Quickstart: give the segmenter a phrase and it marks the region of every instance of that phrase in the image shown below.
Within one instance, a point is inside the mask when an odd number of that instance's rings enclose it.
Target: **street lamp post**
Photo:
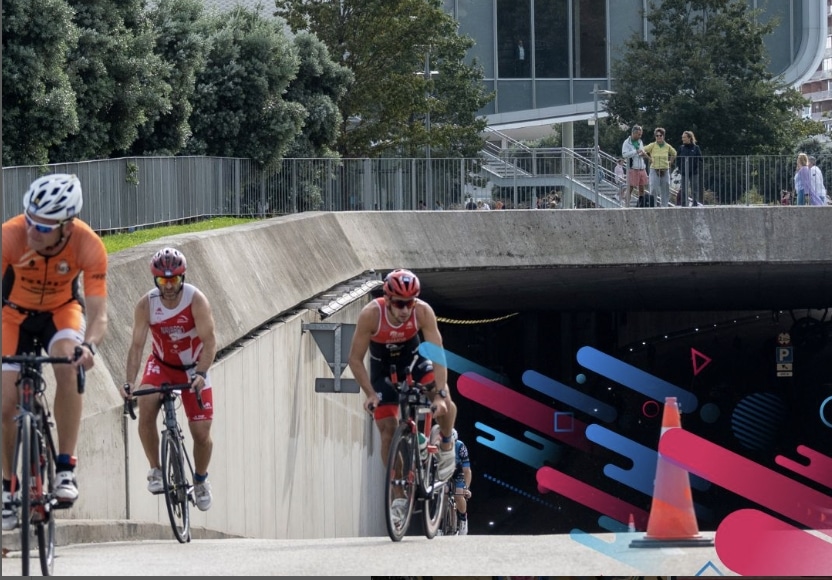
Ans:
[[[594,98],[594,160],[593,191],[596,208],[599,206],[599,183],[600,163],[599,140],[599,133],[598,124],[599,120],[598,99],[599,95],[607,96],[615,94],[615,91],[603,89],[599,89],[598,83],[595,83],[592,93]]]

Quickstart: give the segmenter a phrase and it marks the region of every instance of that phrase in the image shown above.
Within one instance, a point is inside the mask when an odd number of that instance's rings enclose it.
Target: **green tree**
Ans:
[[[390,153],[420,155],[431,144],[434,156],[475,154],[483,142],[478,136],[486,122],[475,115],[493,97],[484,90],[482,70],[476,63],[465,64],[464,58],[473,41],[468,37],[459,35],[456,21],[444,11],[439,0],[275,0],[276,14],[285,18],[293,31],[309,30],[326,44],[330,52],[353,71],[356,81],[339,104],[344,122],[337,147],[343,156],[377,156]],[[427,56],[431,70],[439,71],[437,76],[424,74]],[[428,132],[426,118],[429,111],[431,126]]]
[[[8,0],[3,3],[2,32],[2,112],[3,136],[2,161],[5,166],[34,164],[43,165],[49,162],[48,150],[79,128],[75,95],[66,72],[66,55],[77,44],[78,30],[72,20],[72,11],[63,0]]]
[[[286,94],[286,100],[303,105],[307,112],[302,131],[296,138],[286,156],[294,157],[331,157],[342,125],[342,117],[337,103],[345,94],[354,80],[354,76],[348,68],[332,60],[326,46],[311,33],[301,32],[294,37],[293,42],[299,57],[299,68],[296,78],[292,81]]]
[[[616,94],[609,97],[606,105],[614,120],[629,125],[640,123],[648,131],[657,126],[664,126],[671,136],[681,135],[682,130],[693,130],[706,155],[777,154],[787,152],[799,138],[823,131],[821,124],[801,119],[798,113],[807,101],[796,89],[785,86],[766,70],[769,62],[763,39],[774,30],[776,22],[761,23],[759,10],[752,10],[746,0],[663,0],[660,4],[651,1],[646,17],[652,28],[648,41],[637,34],[627,42],[622,58],[613,63]]]
[[[67,62],[67,69],[76,94],[79,125],[78,131],[50,149],[50,162],[60,162],[109,157],[125,153],[138,136],[138,128],[162,111],[169,108],[170,87],[164,80],[167,76],[167,65],[153,52],[155,32],[145,13],[143,0],[69,0],[68,4],[75,10],[74,21],[81,31],[77,46],[70,53]]]
[[[203,6],[201,0],[160,0],[147,12],[156,34],[154,51],[168,65],[164,79],[171,88],[169,107],[156,111],[139,130],[139,136],[129,149],[133,155],[175,155],[182,150],[190,133],[189,117],[192,111],[191,100],[194,96],[196,75],[204,67],[206,54],[208,49],[206,23]]]
[[[283,95],[298,72],[299,60],[296,51],[283,32],[283,23],[275,19],[266,19],[254,11],[239,7],[228,13],[211,18],[210,46],[205,67],[197,75],[191,120],[192,135],[186,148],[188,152],[195,154],[250,158],[262,166],[268,166],[279,160],[293,143],[307,114],[302,104],[287,101]]]

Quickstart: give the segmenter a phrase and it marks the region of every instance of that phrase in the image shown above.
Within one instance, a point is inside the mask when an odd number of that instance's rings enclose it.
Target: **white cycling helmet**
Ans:
[[[83,204],[81,183],[77,176],[68,174],[50,174],[37,179],[30,186],[24,197],[24,209],[30,214],[37,217],[56,220],[61,222],[74,218],[80,211]]]

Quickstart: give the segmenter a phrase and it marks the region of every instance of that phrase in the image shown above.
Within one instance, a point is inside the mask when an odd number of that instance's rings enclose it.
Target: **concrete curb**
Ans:
[[[128,520],[63,520],[57,522],[56,531],[56,545],[61,546],[76,544],[113,542],[137,540],[169,540],[176,541],[169,524],[154,522],[140,522]],[[192,526],[191,531],[192,539],[215,539],[236,538],[243,537],[201,527]],[[19,529],[2,532],[2,551],[20,551],[20,536]],[[37,540],[33,538],[35,547]]]

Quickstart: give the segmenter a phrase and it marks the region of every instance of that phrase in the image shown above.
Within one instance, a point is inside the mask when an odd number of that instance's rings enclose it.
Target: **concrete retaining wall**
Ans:
[[[126,519],[165,522],[165,504],[145,491],[147,465],[138,442],[135,423],[124,424],[116,385],[122,383],[136,300],[152,286],[147,264],[154,251],[166,245],[176,246],[188,256],[188,280],[201,288],[212,302],[220,348],[230,345],[281,312],[293,312],[217,364],[211,371],[216,389],[215,450],[210,472],[215,494],[215,507],[206,514],[197,513],[193,524],[233,534],[266,538],[305,538],[384,534],[379,499],[383,496],[377,436],[368,416],[362,410],[362,395],[327,395],[314,393],[314,378],[332,376],[310,333],[302,333],[303,322],[319,322],[318,314],[298,307],[309,299],[368,270],[398,267],[459,269],[491,267],[505,268],[552,264],[586,265],[627,262],[672,263],[676,260],[738,262],[828,261],[828,208],[739,208],[640,211],[360,212],[298,214],[228,229],[174,237],[126,250],[110,257],[110,329],[95,368],[89,375],[81,437],[78,450],[81,500],[64,516],[81,519]],[[364,299],[327,320],[354,323]],[[812,231],[814,253],[793,242],[804,238]]]

